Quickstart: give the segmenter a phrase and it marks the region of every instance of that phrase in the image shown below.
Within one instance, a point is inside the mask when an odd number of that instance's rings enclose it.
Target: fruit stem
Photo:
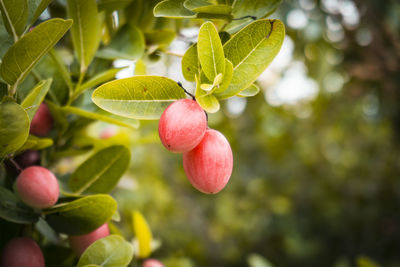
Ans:
[[[250,15],[246,15],[248,16],[245,16],[237,18],[233,18],[232,20],[240,20],[248,18],[250,18],[254,20],[258,19],[257,18],[257,17]]]
[[[183,86],[181,82],[177,82],[180,87],[182,88],[185,93],[191,97],[192,97],[193,100],[196,100],[195,96],[186,90]]]
[[[23,170],[19,165],[13,158],[9,158],[10,162],[14,165],[19,172],[21,172]]]

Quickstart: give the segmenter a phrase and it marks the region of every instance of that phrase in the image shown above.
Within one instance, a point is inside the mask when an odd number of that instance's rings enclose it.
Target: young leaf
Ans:
[[[69,182],[69,186],[72,192],[79,194],[84,192],[99,193],[107,193],[113,190],[122,176],[129,166],[130,160],[130,150],[124,146],[116,145],[101,150],[92,156],[80,165],[71,176]]]
[[[25,205],[19,200],[17,196],[7,189],[3,187],[0,187],[0,218],[12,222],[20,224],[31,224],[36,222],[39,218],[39,214],[37,214],[30,208]]]
[[[144,258],[148,257],[151,253],[151,249],[152,235],[151,230],[144,217],[139,211],[135,211],[133,212],[132,213],[132,220],[133,230],[135,237],[136,237],[139,244],[139,249],[138,254],[137,252],[139,258]]]
[[[144,52],[145,48],[145,40],[142,31],[138,27],[126,25],[119,29],[116,35],[108,46],[98,51],[96,54],[97,57],[108,59],[119,59],[136,60],[142,56]]]
[[[115,235],[111,235],[100,239],[96,241],[87,248],[82,255],[79,260],[77,267],[101,266],[104,267],[124,267],[128,266],[131,261],[133,257],[133,248],[131,244],[124,240],[121,236]]]
[[[70,202],[57,205],[49,209],[44,210],[44,214],[46,214],[46,220],[52,228],[58,232],[67,234],[68,235],[79,235],[86,234],[96,229],[112,218],[117,208],[117,203],[110,195],[97,194],[99,195],[86,196]]]
[[[8,32],[13,36],[15,41],[18,40],[18,36],[25,30],[25,26],[28,18],[28,4],[27,0],[0,0],[0,8],[3,19],[3,21]]]
[[[68,17],[73,19],[74,23],[71,29],[71,33],[73,45],[80,63],[81,73],[86,71],[96,52],[100,43],[100,31],[101,29],[99,20],[99,16],[97,8],[96,0],[87,0],[83,1],[79,0],[67,0],[67,9]]]
[[[111,113],[125,117],[139,119],[158,119],[166,107],[171,103],[179,99],[185,98],[184,90],[174,81],[168,78],[159,76],[136,76],[130,78],[122,79],[109,82],[97,88],[92,95],[92,99],[95,104],[101,108]]]
[[[228,87],[232,79],[233,73],[233,64],[227,59],[225,59],[225,68],[222,82],[219,86],[218,88],[217,86],[213,92],[213,94],[215,94],[217,98],[218,96],[218,94],[224,92]]]
[[[153,12],[155,17],[165,17],[178,18],[187,17],[185,18],[195,17],[195,13],[185,8],[183,4],[184,4],[185,0],[165,0],[160,2],[154,7],[154,8]]]
[[[196,89],[195,93],[196,99],[199,105],[206,111],[210,113],[214,113],[218,111],[220,107],[219,101],[218,100],[214,95],[210,94],[202,89],[201,90],[200,81],[196,74]]]
[[[232,62],[233,66],[233,76],[230,84],[228,88],[217,96],[221,99],[227,98],[235,95],[252,84],[257,78],[266,68],[278,53],[282,45],[285,33],[284,26],[280,20],[269,20],[265,19],[256,21],[247,26],[232,37],[224,46],[224,51],[226,58]]]
[[[260,89],[257,85],[253,84],[247,88],[238,93],[237,96],[242,97],[249,97],[257,95],[259,93]]]
[[[28,115],[31,121],[36,112],[46,95],[49,89],[52,82],[52,79],[47,79],[49,80],[40,81],[25,98],[21,103],[21,107],[24,108]]]
[[[197,49],[197,44],[194,44],[188,48],[183,57],[181,62],[182,66],[182,73],[185,79],[188,81],[194,82],[195,80],[195,75],[199,73],[199,67]]]
[[[47,7],[50,3],[53,0],[41,0],[40,4],[38,6],[35,11],[31,21],[31,24],[33,24],[39,17]]]
[[[29,149],[36,150],[40,150],[50,146],[53,145],[53,140],[49,138],[40,138],[33,135],[29,135],[28,138],[24,144],[18,151],[21,151]]]
[[[67,113],[79,115],[79,116],[95,120],[98,120],[117,125],[124,127],[133,128],[137,128],[138,124],[138,121],[134,120],[130,120],[129,122],[125,122],[120,119],[126,119],[124,118],[114,118],[112,117],[116,115],[110,114],[110,116],[109,116],[89,111],[79,108],[71,106],[66,106],[61,108],[62,111]]]
[[[198,56],[202,69],[209,80],[213,81],[216,76],[220,73],[223,73],[225,68],[225,60],[223,47],[217,31],[213,23],[209,22],[205,22],[201,27],[199,32],[197,48]]]
[[[16,151],[24,144],[28,137],[29,133],[29,119],[28,115],[24,109],[19,105],[13,102],[4,102],[0,104],[0,158]]]
[[[0,67],[0,72],[3,79],[9,84],[15,87],[23,81],[35,65],[61,38],[72,25],[72,20],[65,20],[57,18],[55,19],[51,19],[38,25],[33,30],[22,37],[19,41],[12,45],[3,58],[3,61]]]

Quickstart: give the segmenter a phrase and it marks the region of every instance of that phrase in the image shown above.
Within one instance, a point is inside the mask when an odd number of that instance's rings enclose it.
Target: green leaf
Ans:
[[[204,0],[185,0],[183,6],[184,4],[184,7],[190,10],[194,10],[193,9],[205,6],[208,6],[212,4],[210,1]]]
[[[210,113],[214,113],[218,111],[220,109],[220,105],[218,99],[212,94],[210,94],[206,91],[200,88],[201,84],[196,74],[196,90],[195,92],[196,100],[201,107],[206,111]]]
[[[167,29],[157,29],[155,30],[146,31],[145,34],[145,39],[147,44],[155,44],[159,46],[166,46],[170,44],[175,38],[176,34],[175,30]]]
[[[108,147],[99,151],[80,165],[71,176],[69,182],[69,186],[72,192],[79,194],[84,192],[99,193],[108,193],[112,191],[129,166],[130,160],[130,150],[124,146],[117,145],[115,146]]]
[[[61,109],[61,107],[57,105],[50,101],[46,101],[46,105],[47,104],[53,119],[55,124],[55,126],[60,133],[64,133],[67,130],[68,126],[68,122],[64,113]]]
[[[78,87],[75,92],[75,95],[79,95],[87,89],[92,88],[102,83],[107,82],[115,78],[115,75],[124,68],[112,68],[107,70],[96,75]]]
[[[75,107],[71,106],[66,106],[61,108],[62,111],[68,113],[79,115],[79,116],[95,120],[98,120],[117,125],[130,128],[137,128],[139,122],[135,120],[130,119],[128,122],[126,118],[123,118],[117,117],[115,115],[111,114],[104,115],[99,113],[89,111]]]
[[[201,65],[202,69],[209,80],[213,81],[216,76],[220,73],[223,73],[225,68],[225,60],[223,47],[217,31],[213,23],[207,22],[201,26],[198,37],[197,51],[199,60]]]
[[[71,202],[60,204],[44,211],[46,215],[46,220],[52,228],[58,232],[67,234],[68,235],[79,235],[86,234],[96,229],[112,218],[117,208],[117,203],[112,197],[108,195],[99,194],[80,198]]]
[[[17,196],[10,191],[3,187],[0,187],[0,218],[12,222],[22,224],[28,224],[35,223],[39,218],[39,214],[34,213],[33,209],[29,208],[20,201]]]
[[[253,84],[247,88],[241,91],[237,94],[237,96],[242,97],[249,97],[257,95],[260,91],[260,89],[257,85]]]
[[[181,87],[174,81],[168,78],[159,76],[137,76],[129,78],[122,79],[109,82],[97,88],[92,95],[92,100],[96,105],[105,110],[114,114],[130,118],[141,119],[158,119],[169,104],[179,99],[185,98],[185,95]]]
[[[145,48],[145,42],[143,34],[141,30],[134,26],[126,25],[119,29],[113,38],[108,46],[98,51],[96,54],[97,57],[108,59],[119,59],[136,60],[142,56],[144,52]]]
[[[4,24],[7,30],[14,38],[16,41],[18,36],[22,34],[25,29],[26,24],[28,17],[28,4],[27,0],[0,0],[0,8]]]
[[[43,101],[49,89],[52,82],[52,79],[47,79],[49,80],[44,80],[39,82],[25,98],[21,103],[21,107],[25,109],[28,115],[30,120],[32,120],[32,119],[40,105]]]
[[[218,88],[217,86],[213,92],[218,98],[218,94],[224,92],[228,87],[232,79],[233,73],[233,64],[227,59],[225,59],[225,68],[222,82],[219,86]]]
[[[9,35],[5,28],[4,23],[3,25],[1,18],[0,21],[0,59],[4,57],[3,56],[11,46],[12,45],[14,41],[12,36]],[[4,82],[3,79],[2,80],[0,76],[0,81]]]
[[[225,57],[233,63],[233,76],[230,84],[228,88],[217,96],[221,99],[227,98],[235,95],[252,84],[267,67],[278,53],[282,45],[285,33],[284,26],[280,20],[265,20],[256,21],[247,26],[232,37],[224,46]]]
[[[195,17],[195,13],[185,8],[183,4],[184,4],[185,0],[165,0],[160,2],[159,2],[154,8],[153,12],[155,17],[163,17],[178,18],[187,17],[185,18]]]
[[[232,10],[231,6],[222,4],[218,4],[220,5],[211,5],[199,7],[192,9],[192,11],[197,13],[204,14],[226,15],[228,16],[231,14]]]
[[[51,19],[36,26],[33,30],[22,37],[19,41],[12,45],[3,58],[3,61],[0,67],[0,71],[1,75],[6,82],[15,87],[23,81],[35,65],[61,38],[71,26],[73,20],[66,20],[55,18],[57,19]]]
[[[98,6],[99,10],[107,10],[108,12],[122,9],[128,6],[132,1],[133,0],[102,0],[98,1]]]
[[[74,23],[71,29],[71,33],[73,45],[80,63],[81,73],[85,72],[96,52],[100,43],[101,34],[100,33],[101,29],[97,7],[96,0],[87,0],[83,1],[79,0],[67,0],[67,11],[68,17],[73,19]]]
[[[29,133],[29,119],[28,115],[24,109],[19,105],[13,102],[4,102],[0,104],[0,157],[2,157],[12,153],[16,151],[24,144],[28,137]]]
[[[197,44],[194,44],[188,48],[184,55],[182,59],[182,73],[185,79],[188,81],[194,82],[195,80],[195,75],[199,73],[199,66],[197,50]]]
[[[41,0],[41,1],[37,8],[36,9],[31,21],[31,23],[34,23],[39,17],[52,1],[53,0]]]
[[[133,248],[131,244],[124,240],[121,236],[115,235],[111,235],[100,239],[96,241],[87,248],[80,258],[77,267],[89,266],[92,265],[96,266],[97,265],[105,267],[123,267],[128,266],[131,261],[133,257]]]
[[[29,150],[28,149],[36,150],[40,150],[50,146],[53,145],[53,140],[49,138],[40,138],[33,135],[29,135],[28,138],[21,148],[17,151]]]
[[[139,244],[139,248],[138,255],[139,258],[144,258],[148,257],[151,253],[151,249],[152,235],[151,230],[147,222],[142,214],[138,211],[134,211],[133,213],[132,211],[132,219],[133,231],[136,238]]]

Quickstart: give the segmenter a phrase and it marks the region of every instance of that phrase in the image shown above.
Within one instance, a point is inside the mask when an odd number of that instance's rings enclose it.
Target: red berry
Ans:
[[[197,147],[190,151],[183,154],[183,166],[186,174],[191,184],[201,192],[211,194],[216,193],[223,189],[229,180],[232,172],[233,164],[233,157],[231,148],[226,138],[218,131],[211,129],[207,129],[204,137]]]
[[[24,203],[31,207],[40,209],[47,208],[53,206],[57,202],[59,194],[59,185],[57,179],[52,172],[47,169],[43,167],[37,166],[33,166],[27,168],[23,170],[17,178],[16,183],[16,189],[20,197]]]
[[[181,99],[169,105],[162,115],[159,122],[159,135],[162,143],[170,151],[178,153],[190,151],[196,146],[197,146],[203,137],[207,126],[207,119],[204,110],[200,107],[196,101],[188,99]]]
[[[49,132],[51,129],[53,125],[53,120],[48,108],[46,104],[42,103],[39,107],[33,118],[31,122],[30,129],[30,133],[34,135],[41,136],[46,136]]]
[[[2,253],[0,266],[3,267],[45,267],[45,263],[44,258],[42,252],[40,248],[36,242],[30,238],[26,237],[18,237],[20,238],[15,238],[8,242],[5,246]]]
[[[80,256],[91,244],[97,240],[107,236],[109,235],[109,228],[107,224],[108,223],[106,223],[101,226],[93,231],[87,234],[82,235],[70,236],[69,235],[69,240],[70,246],[75,253]]]
[[[142,267],[164,267],[164,265],[159,260],[153,259],[148,259],[144,261]]]

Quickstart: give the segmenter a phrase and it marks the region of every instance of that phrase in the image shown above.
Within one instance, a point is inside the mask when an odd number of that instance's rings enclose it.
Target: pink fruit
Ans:
[[[183,165],[186,175],[193,186],[203,193],[213,194],[218,192],[223,189],[229,180],[232,172],[233,164],[233,157],[231,148],[226,138],[218,131],[211,129],[207,129],[204,137],[197,147],[190,151],[183,154]]]
[[[142,267],[164,267],[164,265],[159,260],[153,259],[148,259],[143,262]]]
[[[181,99],[169,105],[162,115],[159,122],[159,135],[162,143],[170,151],[178,153],[190,151],[196,146],[197,146],[202,139],[206,130],[207,124],[207,119],[204,110],[200,107],[196,101],[188,99]]]
[[[5,246],[2,253],[0,266],[3,267],[45,267],[45,263],[43,255],[41,250],[37,243],[33,239],[26,237],[18,237],[20,238],[15,238],[8,242]]]
[[[31,207],[40,209],[47,208],[53,206],[57,202],[59,194],[59,185],[57,180],[53,173],[47,169],[43,167],[37,166],[33,166],[27,168],[23,170],[17,178],[16,183],[16,189],[20,197],[24,203]]]
[[[113,137],[116,133],[115,129],[111,128],[107,128],[105,129],[101,132],[100,137],[102,139],[107,139]]]
[[[49,132],[51,129],[53,125],[53,120],[48,108],[46,104],[42,103],[39,107],[33,118],[31,122],[30,129],[30,133],[34,135],[41,136],[46,136]]]
[[[101,226],[93,231],[87,234],[82,235],[70,236],[69,235],[69,240],[70,246],[75,253],[80,256],[92,243],[101,238],[105,237],[109,235],[109,228],[107,224],[108,223],[106,223]]]

